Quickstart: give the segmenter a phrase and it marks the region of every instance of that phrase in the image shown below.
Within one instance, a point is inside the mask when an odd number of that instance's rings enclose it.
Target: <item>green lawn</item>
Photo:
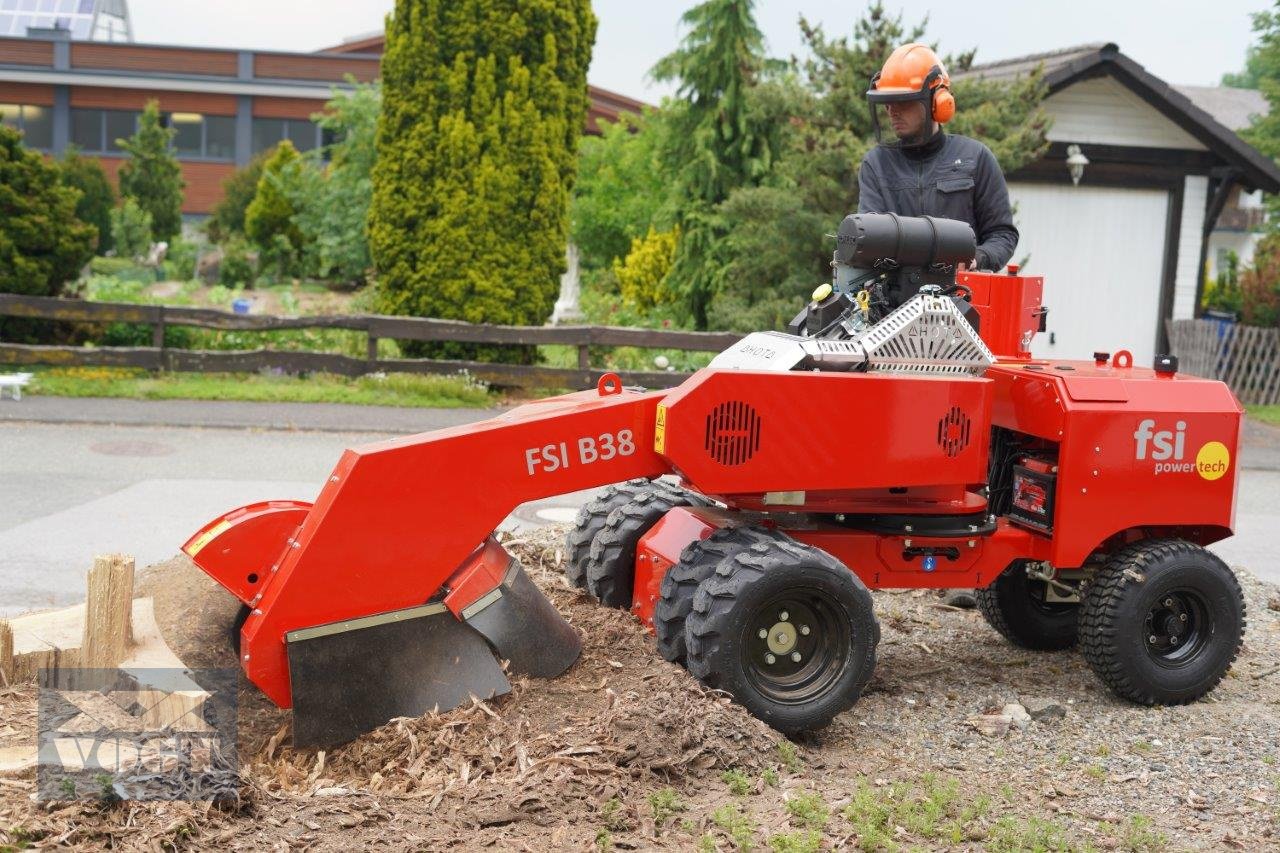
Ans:
[[[350,378],[328,374],[313,374],[305,378],[254,374],[151,373],[143,370],[94,367],[58,368],[10,368],[0,371],[23,370],[36,374],[24,393],[51,396],[255,401],[264,402],[318,402],[436,408],[483,407],[494,405],[497,401],[484,384],[467,377],[396,374]]]
[[[1280,426],[1280,405],[1245,405],[1248,415],[1270,425]]]

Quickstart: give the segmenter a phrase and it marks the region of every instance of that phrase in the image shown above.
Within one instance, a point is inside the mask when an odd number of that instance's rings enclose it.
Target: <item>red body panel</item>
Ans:
[[[276,570],[295,533],[311,508],[310,503],[293,501],[266,501],[239,508],[210,522],[183,544],[181,550],[194,559],[201,568],[246,605],[255,605],[261,589]]]
[[[995,366],[985,374],[996,384],[993,424],[1042,438],[1057,445],[1056,517],[1063,520],[1054,531],[1049,561],[1062,568],[1080,566],[1103,541],[1122,532],[1144,527],[1179,528],[1182,536],[1205,545],[1229,535],[1233,526],[1238,463],[1237,450],[1243,411],[1224,383],[1184,375],[1160,376],[1148,368],[1057,361]],[[1205,463],[1219,468],[1201,473],[1197,458],[1207,446]]]
[[[967,486],[985,480],[992,387],[988,380],[963,376],[944,377],[863,373],[779,373],[706,370],[672,391],[662,403],[663,428],[656,439],[659,450],[694,489],[736,504],[733,496],[748,496],[747,503],[769,492],[792,493],[778,498],[789,510],[856,511],[862,503],[888,500],[890,488],[926,489],[929,503],[964,500]],[[909,491],[895,497],[904,504],[919,499]]]
[[[1042,307],[1043,279],[1039,277],[1026,277],[989,273],[972,272],[958,274],[956,281],[970,288],[972,304],[979,316],[979,334],[994,354],[1006,359],[1025,359],[1030,357],[1030,343],[1039,323]]]

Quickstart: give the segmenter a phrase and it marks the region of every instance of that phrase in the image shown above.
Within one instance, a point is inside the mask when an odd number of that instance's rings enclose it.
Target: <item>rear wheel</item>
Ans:
[[[590,556],[591,543],[604,526],[608,516],[613,510],[633,500],[637,495],[659,489],[671,490],[663,484],[645,479],[639,478],[609,486],[597,497],[580,508],[573,528],[566,537],[567,559],[565,574],[571,584],[580,589],[587,590],[587,566]]]
[[[602,528],[593,539],[586,565],[586,580],[588,592],[606,606],[628,608],[632,605],[636,552],[639,541],[667,512],[678,506],[704,505],[705,501],[697,496],[681,490],[664,487],[641,492],[609,513]]]
[[[868,589],[849,569],[827,553],[784,537],[774,541],[758,542],[723,559],[713,574],[699,588],[686,621],[689,671],[709,687],[724,690],[754,715],[787,734],[820,728],[854,704],[872,674],[879,634]]]
[[[1026,571],[1026,564],[1019,562],[1009,567],[987,588],[974,591],[978,608],[990,626],[1016,646],[1036,650],[1061,650],[1076,645],[1079,604],[1047,601],[1047,583],[1029,578]]]
[[[1145,705],[1185,704],[1203,696],[1219,684],[1239,652],[1246,623],[1245,603],[1238,581],[1226,564],[1202,547],[1182,540],[1150,540],[1130,545],[1114,555],[1091,580],[1084,594],[1079,636],[1085,658],[1097,675],[1118,696]]]
[[[770,528],[760,527],[717,528],[707,538],[690,543],[684,548],[677,563],[664,575],[660,590],[660,598],[655,604],[653,619],[659,653],[669,662],[684,663],[687,652],[685,622],[693,607],[694,597],[699,585],[714,574],[717,565],[725,558],[758,542],[776,541],[783,536]]]

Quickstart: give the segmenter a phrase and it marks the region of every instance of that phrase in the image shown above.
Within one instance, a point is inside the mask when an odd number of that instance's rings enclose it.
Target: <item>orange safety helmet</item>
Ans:
[[[879,136],[878,119],[875,110],[876,104],[921,100],[926,103],[928,116],[942,125],[949,121],[955,116],[955,101],[950,89],[949,75],[935,52],[925,44],[909,43],[896,48],[888,58],[881,69],[872,79],[867,95],[876,129]]]

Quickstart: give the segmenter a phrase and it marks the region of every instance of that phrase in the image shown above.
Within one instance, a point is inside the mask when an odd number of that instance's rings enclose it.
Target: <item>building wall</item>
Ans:
[[[1207,202],[1208,177],[1203,175],[1187,175],[1184,181],[1182,208],[1172,314],[1173,319],[1189,319],[1195,316],[1195,302],[1198,280],[1201,243]]]
[[[1207,150],[1204,145],[1120,83],[1109,76],[1080,81],[1046,98],[1043,106],[1053,121],[1047,136],[1050,140],[1068,143],[1129,146],[1186,150]]]

